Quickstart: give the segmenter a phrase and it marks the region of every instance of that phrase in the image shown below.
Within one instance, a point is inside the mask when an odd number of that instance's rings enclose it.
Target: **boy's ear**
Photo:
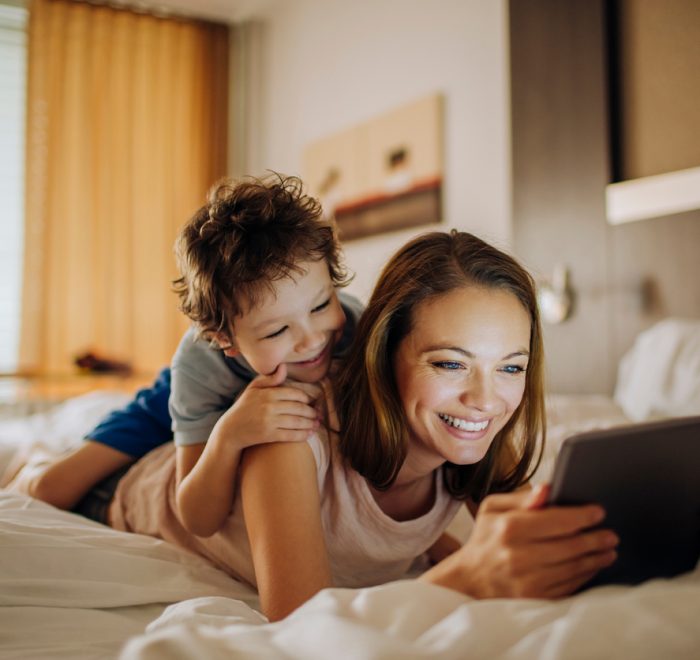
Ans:
[[[234,338],[230,338],[221,333],[218,333],[213,337],[220,350],[222,350],[227,357],[234,357],[240,353],[239,349],[238,349]]]

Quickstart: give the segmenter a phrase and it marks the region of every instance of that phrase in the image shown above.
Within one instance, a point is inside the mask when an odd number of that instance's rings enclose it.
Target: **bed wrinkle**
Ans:
[[[203,604],[180,603],[170,608],[170,618],[164,625],[152,624],[147,633],[131,640],[120,656],[122,660],[146,660],[157,657],[156,650],[169,646],[188,650],[180,658],[225,657],[226,652],[237,657],[305,658],[351,657],[374,658],[516,658],[520,660],[583,657],[631,657],[650,660],[670,654],[675,658],[696,658],[700,645],[700,630],[696,624],[697,605],[700,601],[700,581],[698,571],[680,578],[651,581],[637,588],[619,586],[598,588],[560,601],[500,599],[476,601],[434,586],[406,581],[360,590],[325,589],[284,620],[276,623],[253,625],[223,599]],[[230,623],[225,623],[227,614],[231,614]]]

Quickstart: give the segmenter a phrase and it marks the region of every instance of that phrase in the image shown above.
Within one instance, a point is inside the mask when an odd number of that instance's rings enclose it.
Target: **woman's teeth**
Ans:
[[[473,432],[484,430],[488,425],[489,421],[487,420],[480,422],[473,422],[453,417],[447,414],[439,413],[439,417],[445,422],[454,427],[461,430]]]

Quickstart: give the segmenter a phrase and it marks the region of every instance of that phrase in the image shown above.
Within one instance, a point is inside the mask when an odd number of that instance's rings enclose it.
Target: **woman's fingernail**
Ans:
[[[615,546],[619,544],[620,540],[617,534],[613,532],[608,532],[605,536],[605,544],[609,546]]]
[[[592,521],[594,524],[599,522],[603,520],[605,517],[605,510],[600,507],[596,507],[592,516]]]

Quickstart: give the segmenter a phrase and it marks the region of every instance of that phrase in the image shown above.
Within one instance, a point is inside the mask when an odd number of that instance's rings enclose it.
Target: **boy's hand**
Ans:
[[[313,391],[307,392],[300,386],[285,383],[287,372],[285,365],[280,365],[276,371],[269,375],[262,375],[255,378],[243,392],[231,408],[220,418],[215,428],[217,435],[233,439],[238,449],[263,443],[297,441],[304,441],[319,426],[318,413],[314,407]]]

